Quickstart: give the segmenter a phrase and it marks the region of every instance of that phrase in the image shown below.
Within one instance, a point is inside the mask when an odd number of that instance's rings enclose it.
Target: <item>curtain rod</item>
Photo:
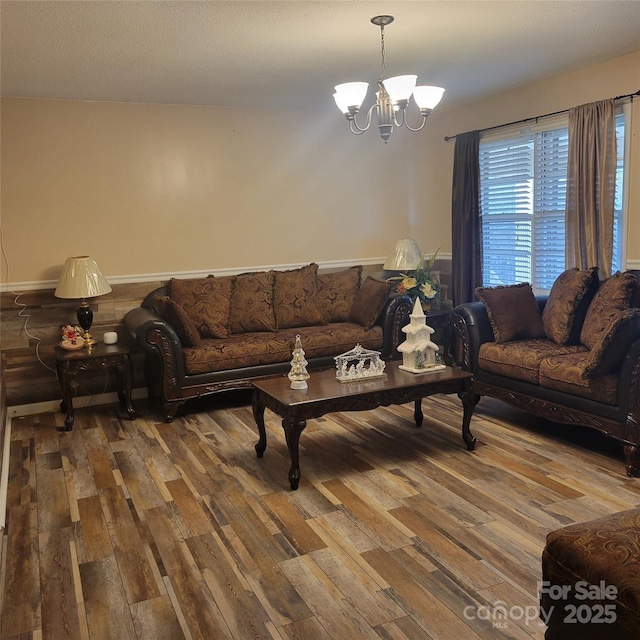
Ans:
[[[479,130],[480,132],[484,132],[500,128],[533,121],[542,118],[558,115],[563,113],[567,113],[570,109],[565,109],[538,116],[526,118],[519,120],[499,125],[489,127]],[[640,96],[640,90],[633,93],[617,96],[614,99],[615,101],[630,98],[632,102],[634,96]],[[456,138],[458,134],[450,136],[445,136],[443,140],[448,141]]]

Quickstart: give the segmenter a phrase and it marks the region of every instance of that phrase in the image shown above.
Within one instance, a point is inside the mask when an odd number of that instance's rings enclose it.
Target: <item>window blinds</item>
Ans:
[[[568,144],[568,116],[564,114],[523,130],[513,128],[484,135],[480,142],[480,189],[482,228],[483,286],[494,286],[530,282],[536,294],[548,293],[557,276],[565,269],[565,222]],[[618,177],[616,187],[616,220],[614,226],[614,270],[619,269],[622,261],[622,206],[624,162],[624,114],[620,113],[616,118],[618,138]]]

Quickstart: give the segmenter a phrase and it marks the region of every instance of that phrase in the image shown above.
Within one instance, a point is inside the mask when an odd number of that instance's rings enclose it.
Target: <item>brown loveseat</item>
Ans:
[[[459,305],[455,310],[458,317],[455,324],[460,340],[458,357],[462,367],[474,373],[474,391],[478,396],[489,395],[553,421],[590,427],[623,442],[627,474],[634,477],[640,474],[640,287],[637,272],[618,273],[599,283],[596,268],[586,270],[570,269],[559,276],[548,296],[534,297],[529,284],[491,288],[479,288],[476,292],[481,301]]]
[[[171,421],[186,400],[233,389],[250,388],[252,378],[288,373],[296,334],[300,335],[309,371],[335,366],[334,357],[360,344],[364,347],[381,351],[383,359],[394,355],[402,335],[400,329],[407,321],[410,309],[405,299],[389,299],[390,284],[371,277],[363,278],[361,266],[318,274],[318,265],[314,263],[298,269],[259,271],[230,276],[184,280],[172,278],[168,284],[149,293],[139,308],[131,310],[125,317],[125,325],[145,353],[145,374],[150,397],[160,391],[167,421]]]

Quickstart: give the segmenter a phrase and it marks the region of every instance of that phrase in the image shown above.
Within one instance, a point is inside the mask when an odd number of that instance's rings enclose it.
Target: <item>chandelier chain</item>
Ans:
[[[381,74],[380,83],[385,79],[385,53],[384,30],[384,24],[380,25],[381,33]]]

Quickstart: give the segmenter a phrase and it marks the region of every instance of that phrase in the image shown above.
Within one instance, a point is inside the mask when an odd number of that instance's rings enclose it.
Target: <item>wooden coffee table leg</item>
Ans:
[[[416,426],[418,428],[422,426],[423,419],[422,404],[422,398],[415,400],[414,415]]]
[[[463,407],[462,437],[469,451],[475,449],[476,439],[472,434],[470,430],[470,422],[476,402],[474,396],[473,391],[470,384],[465,385],[465,390],[458,393],[458,397],[462,400]]]
[[[290,471],[288,476],[290,484],[291,490],[297,490],[300,478],[299,455],[299,441],[300,435],[306,426],[306,420],[299,420],[293,411],[286,411],[285,416],[282,421],[283,427],[291,461]]]
[[[258,458],[262,458],[267,445],[264,417],[265,406],[264,401],[259,391],[254,390],[252,402],[253,415],[259,431],[259,440],[255,447]]]

